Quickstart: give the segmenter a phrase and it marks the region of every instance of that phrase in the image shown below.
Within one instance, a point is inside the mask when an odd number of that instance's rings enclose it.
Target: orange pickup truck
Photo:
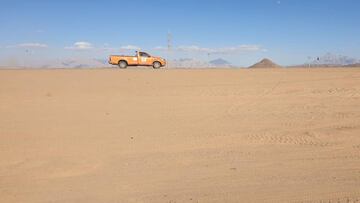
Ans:
[[[115,55],[111,55],[109,58],[109,64],[116,65],[123,69],[127,68],[129,66],[151,66],[155,69],[161,68],[162,67],[166,65],[166,60],[160,57],[154,57],[144,52],[142,52],[136,51],[136,52],[135,56],[127,56]]]

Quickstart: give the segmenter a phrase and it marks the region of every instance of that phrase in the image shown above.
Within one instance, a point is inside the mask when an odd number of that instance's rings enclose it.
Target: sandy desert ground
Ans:
[[[84,70],[0,70],[0,202],[8,203],[17,202],[95,203],[102,202],[300,202],[360,202],[360,69],[283,69],[241,70],[232,69],[198,70],[159,70],[130,68],[126,70],[110,69]]]

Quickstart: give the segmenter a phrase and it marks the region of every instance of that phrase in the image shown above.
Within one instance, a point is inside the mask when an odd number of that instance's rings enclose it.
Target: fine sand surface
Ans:
[[[266,69],[244,70],[229,69],[203,70],[159,70],[130,68],[126,70],[112,69],[84,70],[0,70],[0,202],[8,203],[17,202],[95,203],[136,202],[332,202],[360,202],[360,69]]]

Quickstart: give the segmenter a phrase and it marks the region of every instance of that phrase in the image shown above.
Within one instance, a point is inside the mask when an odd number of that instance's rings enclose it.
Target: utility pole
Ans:
[[[308,60],[309,64],[308,62],[308,67],[311,68],[312,58],[311,56],[308,56]]]
[[[32,50],[28,49],[26,49],[25,52],[25,56],[23,60],[23,67],[26,68],[30,63],[29,62],[31,58],[32,52]]]
[[[211,67],[210,61],[210,57],[211,53],[209,53],[211,52],[207,53],[207,63],[208,67]]]
[[[170,64],[170,60],[173,47],[172,41],[173,39],[173,37],[170,31],[169,31],[167,35],[167,53],[168,51],[167,56],[167,66],[168,68],[171,67]]]

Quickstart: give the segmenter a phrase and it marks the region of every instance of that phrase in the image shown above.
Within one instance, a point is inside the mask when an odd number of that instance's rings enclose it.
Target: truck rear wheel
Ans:
[[[124,69],[126,69],[128,65],[126,61],[120,61],[118,65],[119,65],[119,68]]]
[[[155,69],[159,69],[161,67],[161,63],[159,62],[154,62],[153,65],[154,70]]]

